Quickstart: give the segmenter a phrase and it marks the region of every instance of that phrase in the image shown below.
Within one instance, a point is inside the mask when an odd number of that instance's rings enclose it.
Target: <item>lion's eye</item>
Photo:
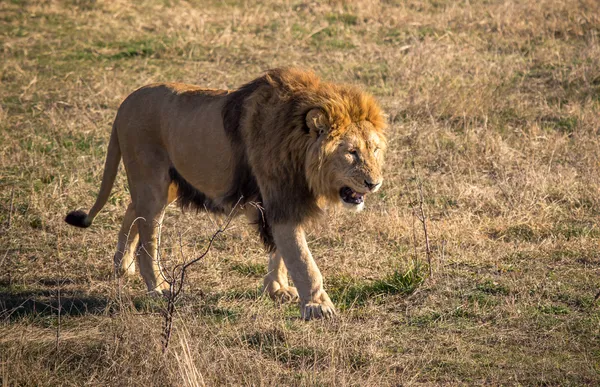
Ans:
[[[380,150],[380,148],[376,148],[374,151],[374,154],[377,155],[377,154]]]
[[[348,149],[345,154],[345,157],[348,162],[353,163],[357,160],[358,160],[358,154],[356,150],[354,149]]]

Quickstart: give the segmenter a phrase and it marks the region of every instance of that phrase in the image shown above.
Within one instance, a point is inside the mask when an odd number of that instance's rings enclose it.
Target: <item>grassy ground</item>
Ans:
[[[594,298],[600,288],[599,224],[600,206],[600,7],[595,0],[460,1],[440,0],[332,2],[176,1],[0,1],[0,385],[29,385],[400,385],[477,384],[580,385],[600,383],[600,304]],[[161,354],[161,302],[146,297],[141,279],[130,279],[119,289],[110,276],[118,226],[128,201],[126,182],[121,172],[108,205],[88,231],[68,227],[62,220],[67,210],[90,207],[99,187],[110,126],[119,103],[135,88],[156,81],[182,81],[212,87],[235,87],[280,64],[309,67],[328,80],[359,84],[376,95],[389,115],[390,148],[384,187],[359,216],[331,210],[326,221],[309,230],[309,243],[341,314],[335,321],[300,322],[296,306],[277,306],[258,293],[267,258],[254,233],[239,218],[202,263],[193,269],[175,321],[175,332],[169,352]],[[163,235],[164,256],[199,254],[215,227],[205,215],[182,214],[174,208],[168,210]],[[413,292],[409,292],[427,272],[423,264],[408,277],[403,276],[415,261],[425,261],[423,231],[414,214],[422,183],[432,251],[433,275]]]

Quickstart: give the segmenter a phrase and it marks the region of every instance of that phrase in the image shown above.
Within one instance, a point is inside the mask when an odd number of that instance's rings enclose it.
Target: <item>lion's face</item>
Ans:
[[[321,127],[321,133],[317,132],[316,145],[318,149],[318,192],[332,202],[341,202],[345,208],[355,211],[363,210],[365,195],[375,192],[381,187],[383,180],[382,171],[384,154],[386,149],[386,141],[383,134],[375,130],[372,124],[367,121],[353,123],[346,127],[331,133]],[[315,124],[319,128],[317,120]]]
[[[331,196],[336,195],[338,200],[348,209],[356,211],[362,210],[364,206],[365,195],[376,191],[381,187],[383,180],[382,173],[383,157],[385,149],[385,140],[369,128],[371,124],[367,122],[363,122],[353,125],[341,138],[332,141],[336,149],[329,156],[328,162],[331,173]]]

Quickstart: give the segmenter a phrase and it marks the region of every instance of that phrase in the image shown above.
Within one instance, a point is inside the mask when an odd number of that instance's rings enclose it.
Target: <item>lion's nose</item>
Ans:
[[[377,182],[373,182],[366,180],[364,182],[368,189],[372,191],[373,190],[377,188],[381,183],[381,181]]]

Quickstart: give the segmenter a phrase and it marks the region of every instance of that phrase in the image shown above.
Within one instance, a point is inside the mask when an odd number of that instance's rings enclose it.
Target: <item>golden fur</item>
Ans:
[[[234,91],[202,89],[192,85],[174,84],[157,84],[144,87],[131,94],[120,107],[112,131],[101,189],[95,204],[88,214],[78,211],[68,214],[66,222],[86,228],[107,201],[122,156],[129,182],[132,201],[125,215],[115,256],[115,268],[120,273],[132,273],[138,234],[140,239],[140,271],[150,291],[160,293],[168,291],[168,285],[161,276],[156,256],[157,225],[161,223],[164,207],[177,198],[183,207],[191,206],[216,212],[227,212],[238,202],[251,223],[256,223],[264,242],[271,251],[268,274],[265,278],[265,289],[274,298],[299,298],[303,318],[328,317],[336,313],[323,287],[322,277],[309,251],[302,228],[304,222],[321,214],[321,207],[327,203],[341,203],[355,210],[361,210],[365,194],[378,190],[382,181],[381,168],[386,145],[383,116],[374,98],[355,87],[324,82],[312,73],[296,69],[275,69]],[[287,268],[297,288],[288,285]]]

